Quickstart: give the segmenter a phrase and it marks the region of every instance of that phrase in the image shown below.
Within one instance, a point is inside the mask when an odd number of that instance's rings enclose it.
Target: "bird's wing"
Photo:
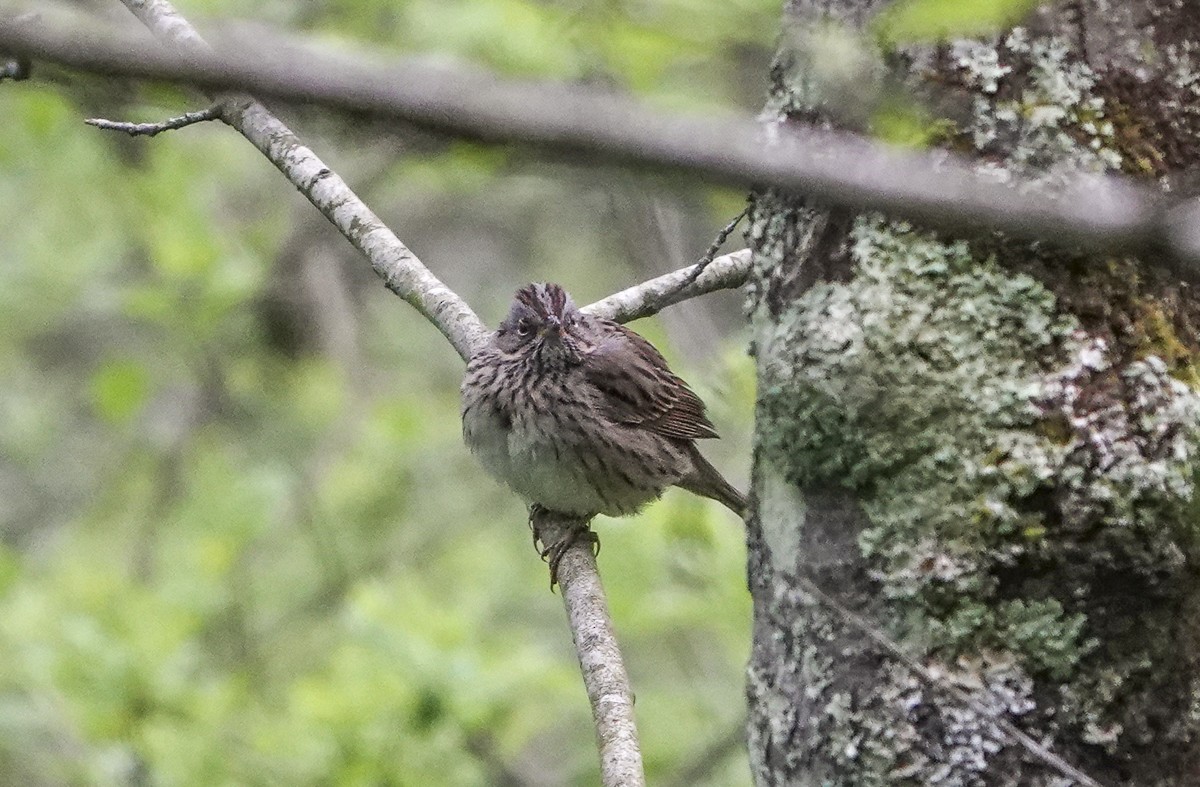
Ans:
[[[599,393],[599,405],[613,422],[637,426],[667,437],[683,439],[716,438],[717,433],[705,414],[705,405],[682,379],[671,372],[664,357],[644,338],[621,325],[605,321],[613,334],[587,354],[582,365],[583,374]]]

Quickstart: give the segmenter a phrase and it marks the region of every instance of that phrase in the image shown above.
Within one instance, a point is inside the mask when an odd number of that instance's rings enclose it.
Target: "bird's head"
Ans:
[[[585,318],[562,287],[552,283],[534,283],[518,290],[508,314],[497,332],[496,341],[501,350],[508,353],[520,353],[539,358],[546,362],[565,365],[578,362],[583,346],[583,324]]]

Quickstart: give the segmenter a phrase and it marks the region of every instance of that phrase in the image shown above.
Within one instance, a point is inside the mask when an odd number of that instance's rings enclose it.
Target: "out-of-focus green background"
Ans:
[[[457,392],[462,363],[436,331],[379,284],[365,263],[245,140],[217,123],[136,141],[83,125],[84,117],[155,121],[205,104],[186,92],[89,78],[35,65],[34,80],[0,86],[0,785],[592,784],[597,778],[592,726],[561,606],[530,543],[522,504],[482,474],[460,442]],[[515,287],[531,280],[558,279],[583,303],[694,260],[742,203],[743,195],[643,173],[597,168],[429,137],[401,127],[295,107],[276,107],[286,122],[357,190],[424,262],[495,324]],[[179,9],[197,22],[235,15],[333,42],[471,63],[514,76],[587,82],[673,109],[709,111],[760,106],[779,19],[778,0],[461,0],[314,0],[302,3],[181,0]],[[740,740],[749,617],[741,523],[715,505],[674,490],[638,517],[600,521],[601,565],[635,688],[648,775],[654,784],[745,784],[748,777]],[[705,450],[736,484],[745,487],[753,392],[737,295],[728,292],[675,308],[658,320],[637,323],[706,399],[725,440]],[[118,21],[126,12],[117,2],[87,5]]]

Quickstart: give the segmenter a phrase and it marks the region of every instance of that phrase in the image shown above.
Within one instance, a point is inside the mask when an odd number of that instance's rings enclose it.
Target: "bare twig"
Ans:
[[[260,103],[248,96],[222,95],[221,119],[252,142],[366,258],[389,289],[405,300],[437,327],[465,360],[488,333],[468,304],[436,278],[421,262],[352,191],[347,184],[311,151],[280,121]],[[213,56],[198,32],[165,0],[122,0],[134,15],[162,39],[182,48],[185,57],[139,42],[135,46],[181,62],[194,62]],[[126,50],[124,58],[135,58],[138,53]],[[9,28],[0,24],[0,32]]]
[[[558,582],[569,620],[585,686],[592,709],[601,761],[601,783],[607,787],[644,787],[645,781],[634,715],[634,697],[613,629],[591,542],[582,539],[574,541],[562,555],[557,567]],[[559,543],[578,527],[577,522],[539,508],[534,511],[532,520],[536,537],[544,544]]]
[[[246,89],[262,94],[395,118],[444,133],[493,142],[506,142],[613,163],[646,165],[701,174],[713,182],[766,185],[798,191],[826,203],[883,212],[933,228],[980,232],[1000,230],[1019,238],[1048,241],[1086,251],[1137,254],[1173,265],[1181,275],[1200,281],[1200,233],[1193,230],[1200,217],[1200,203],[1169,204],[1160,192],[1116,177],[1081,176],[1054,196],[1023,180],[1005,184],[977,175],[972,162],[942,151],[930,154],[901,151],[848,135],[783,124],[766,127],[751,115],[718,117],[664,113],[612,95],[577,87],[511,83],[480,72],[439,68],[399,60],[383,63],[329,56],[307,48],[272,46],[268,36],[253,55],[223,49],[218,53],[193,51],[184,57],[123,36],[77,27],[0,23],[0,49],[91,71],[187,83],[213,89]],[[125,0],[132,5],[153,5],[152,0]]]
[[[197,123],[219,119],[223,110],[221,104],[216,104],[206,109],[188,113],[162,121],[154,123],[136,123],[110,120],[99,118],[85,119],[85,123],[106,130],[122,131],[132,136],[145,136],[152,137],[164,131],[175,130]]]
[[[692,265],[647,281],[614,294],[583,308],[588,313],[623,323],[653,315],[667,306],[710,292],[737,287],[744,283],[750,271],[752,256],[750,249],[743,249],[715,259],[693,278],[692,274],[697,266]],[[691,285],[680,286],[691,277]]]
[[[690,269],[686,277],[677,285],[660,296],[660,300],[664,303],[673,303],[675,297],[692,285],[714,260],[717,252],[744,217],[749,213],[751,207],[748,203],[717,235],[704,255]],[[659,304],[654,304],[656,311],[662,308]]]
[[[1000,732],[1044,764],[1085,787],[1104,787],[1101,783],[1069,763],[972,695],[938,676],[903,650],[900,646],[880,629],[827,593],[808,577],[799,576],[798,584],[821,605],[832,611],[834,615],[894,658],[932,691],[946,694],[992,723]]]

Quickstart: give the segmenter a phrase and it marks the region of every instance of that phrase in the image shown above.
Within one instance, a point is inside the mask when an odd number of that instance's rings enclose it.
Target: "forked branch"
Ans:
[[[335,173],[259,102],[246,95],[221,94],[210,113],[235,129],[253,143],[367,259],[389,288],[413,306],[440,330],[465,360],[489,334],[470,307],[431,273]],[[637,787],[645,783],[633,711],[633,694],[613,630],[594,556],[586,541],[568,548],[558,563],[558,578],[597,732],[603,785]],[[745,250],[712,261],[699,272],[694,266],[660,277],[591,305],[590,310],[620,321],[646,316],[671,303],[709,291],[739,285],[748,273],[750,254]],[[121,0],[159,38],[172,42],[187,52],[206,51],[206,45],[192,26],[165,0]],[[187,116],[160,124],[147,124],[144,130],[129,124],[93,123],[102,127],[149,135],[208,118]],[[544,543],[556,542],[573,524],[542,512],[535,524]]]

